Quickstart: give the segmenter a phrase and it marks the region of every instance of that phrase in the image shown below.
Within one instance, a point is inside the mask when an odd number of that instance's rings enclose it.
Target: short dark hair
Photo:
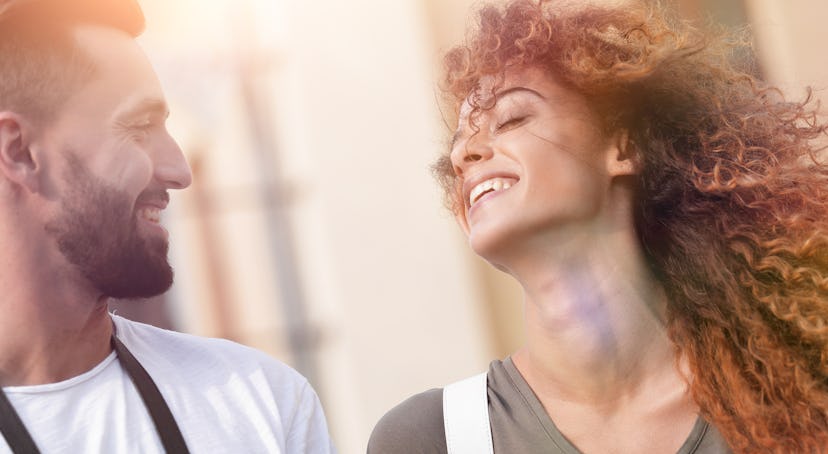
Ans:
[[[80,50],[72,33],[74,27],[81,24],[96,24],[121,30],[135,37],[142,33],[145,23],[143,13],[136,0],[19,0],[8,2],[0,15],[0,110],[14,111],[38,121],[48,121],[73,92],[89,81],[94,73],[95,68],[90,58]]]

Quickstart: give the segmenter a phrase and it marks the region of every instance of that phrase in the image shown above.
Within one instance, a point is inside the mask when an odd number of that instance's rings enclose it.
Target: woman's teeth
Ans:
[[[477,185],[471,190],[469,198],[469,205],[471,206],[476,202],[484,195],[489,192],[494,192],[510,188],[515,180],[502,178],[494,178],[485,181]]]

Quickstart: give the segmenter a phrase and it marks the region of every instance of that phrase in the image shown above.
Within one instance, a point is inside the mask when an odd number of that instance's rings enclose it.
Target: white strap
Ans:
[[[443,391],[443,405],[444,421],[448,454],[493,454],[493,447],[488,410],[487,374],[483,373],[446,386]]]

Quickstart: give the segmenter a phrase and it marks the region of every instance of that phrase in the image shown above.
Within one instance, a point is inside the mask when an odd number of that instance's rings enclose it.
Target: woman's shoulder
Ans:
[[[446,453],[445,431],[443,426],[442,389],[436,388],[410,397],[386,413],[378,422],[371,435],[367,450],[369,454],[420,453]]]

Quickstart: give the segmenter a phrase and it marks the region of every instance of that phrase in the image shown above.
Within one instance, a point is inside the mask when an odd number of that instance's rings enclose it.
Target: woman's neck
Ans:
[[[582,235],[583,241],[555,242],[554,251],[535,247],[532,255],[522,254],[522,261],[510,263],[509,270],[524,288],[527,343],[515,356],[515,362],[521,372],[535,378],[542,392],[553,394],[562,399],[610,403],[634,394],[644,386],[651,390],[653,380],[666,380],[674,384],[677,373],[674,349],[665,329],[666,298],[663,287],[651,272],[635,237],[631,232],[621,231],[599,235]]]

